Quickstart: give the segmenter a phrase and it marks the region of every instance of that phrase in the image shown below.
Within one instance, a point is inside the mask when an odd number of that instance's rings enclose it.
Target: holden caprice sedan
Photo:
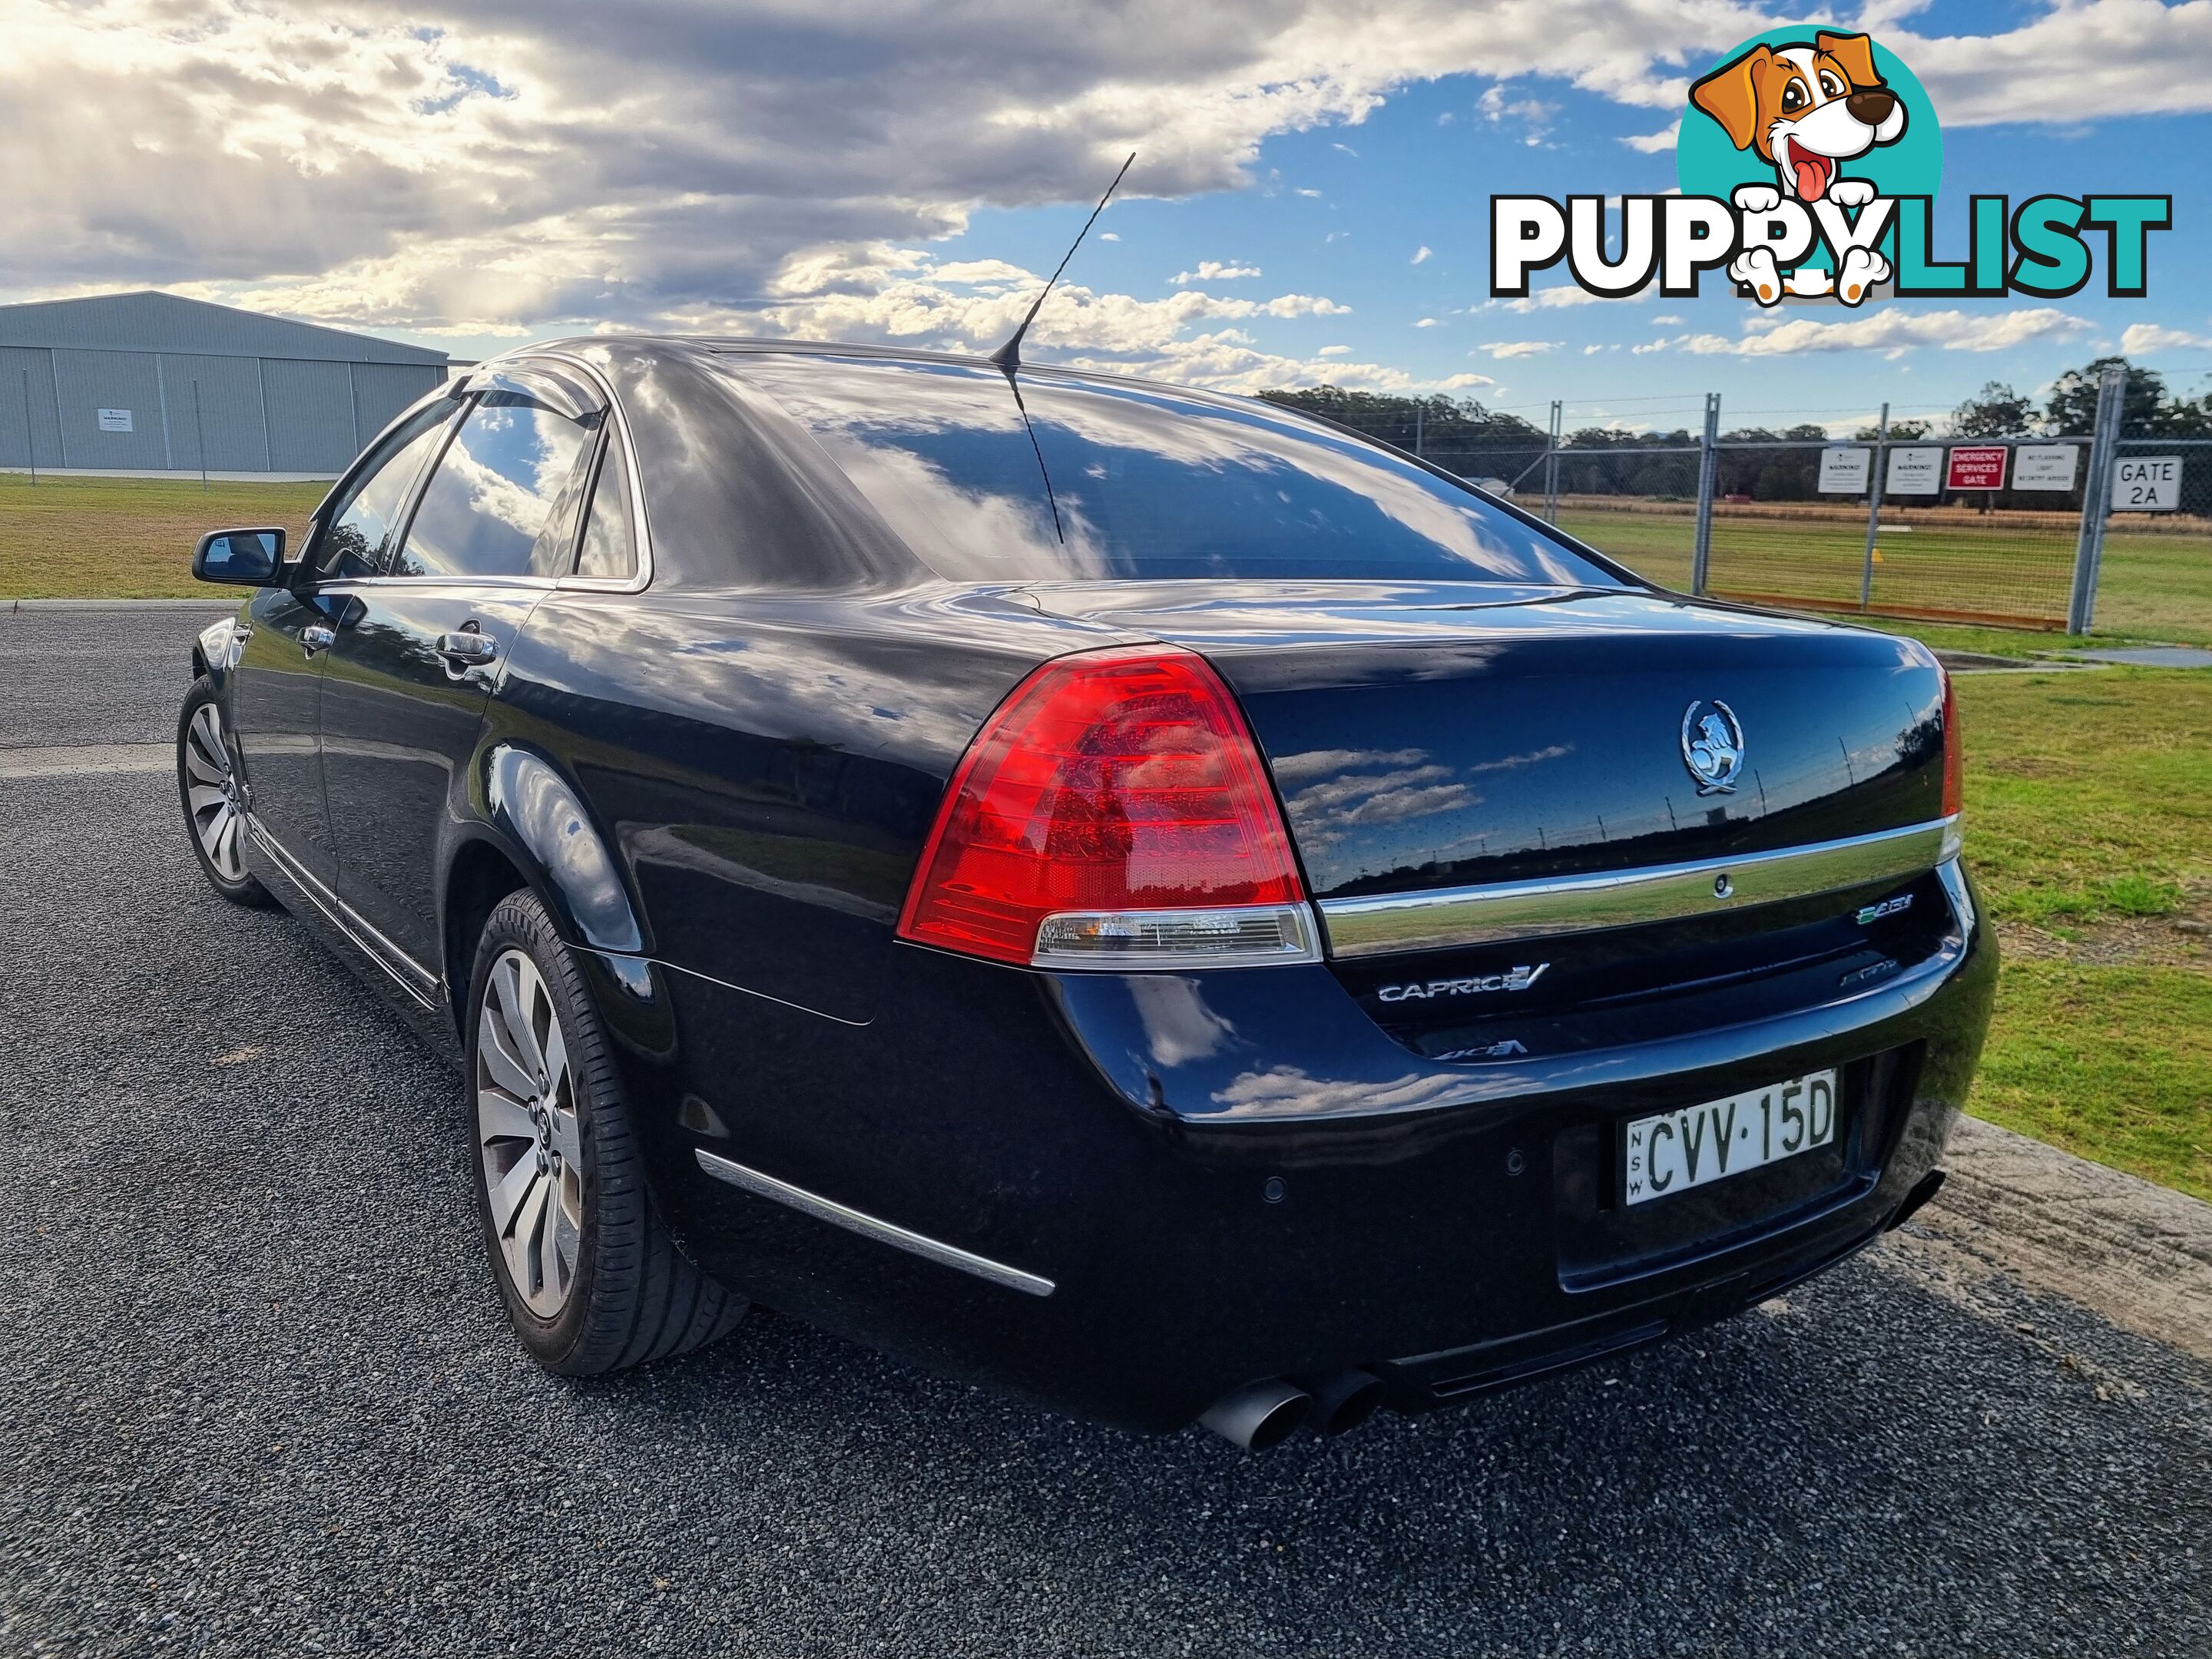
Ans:
[[[555,1372],[603,1373],[713,1341],[756,1300],[949,1373],[1132,1428],[1205,1423],[1245,1446],[1451,1403],[1725,1317],[1847,1257],[1926,1201],[1984,1037],[1996,961],[1959,857],[1960,738],[1943,670],[1915,642],[1662,592],[1528,514],[1418,459],[1269,404],[1105,377],[912,352],[735,341],[622,339],[535,347],[482,368],[402,416],[330,494],[296,550],[270,528],[205,538],[197,574],[255,591],[198,641],[179,728],[179,787],[194,851],[218,894],[289,908],[466,1068],[466,1119],[491,1269],[519,1339]]]

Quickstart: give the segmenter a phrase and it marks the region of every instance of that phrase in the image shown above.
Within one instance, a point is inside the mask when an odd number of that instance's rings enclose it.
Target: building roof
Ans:
[[[438,366],[447,365],[447,354],[363,334],[296,321],[151,290],[0,306],[0,346],[148,351],[199,355]]]

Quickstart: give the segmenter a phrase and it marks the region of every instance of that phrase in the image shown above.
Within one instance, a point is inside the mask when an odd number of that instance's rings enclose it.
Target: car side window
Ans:
[[[391,553],[401,526],[401,516],[424,463],[433,453],[454,411],[452,403],[441,400],[422,410],[387,439],[380,455],[355,481],[347,496],[324,516],[325,526],[314,552],[314,577],[325,580],[339,580],[377,575]]]
[[[575,477],[580,460],[588,451],[599,416],[579,421],[522,392],[502,389],[483,393],[463,420],[425,488],[391,574],[405,577],[556,577],[567,574],[573,547]]]
[[[636,574],[638,562],[626,457],[618,433],[609,430],[586,523],[576,572],[579,576],[605,580],[626,580]]]

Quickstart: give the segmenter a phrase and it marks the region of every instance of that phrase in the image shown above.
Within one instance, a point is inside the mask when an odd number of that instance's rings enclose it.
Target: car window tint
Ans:
[[[317,575],[325,580],[343,580],[378,574],[390,554],[405,504],[421,470],[454,412],[453,404],[441,400],[418,413],[386,441],[381,457],[356,480],[348,496],[325,516],[326,526],[316,551]]]
[[[637,568],[637,556],[631,517],[628,471],[624,451],[617,434],[610,431],[586,524],[576,574],[585,577],[620,580],[634,576]]]
[[[523,393],[501,390],[485,394],[464,419],[423,492],[392,574],[403,576],[556,576],[566,573],[572,546],[573,481],[593,427],[552,410]]]
[[[1463,486],[1388,450],[1257,403],[1223,403],[1160,388],[1025,374],[1019,403],[1003,373],[961,366],[765,356],[732,362],[735,373],[769,392],[812,433],[884,520],[939,574],[957,580],[1185,578],[1455,580],[1619,587],[1620,576]]]

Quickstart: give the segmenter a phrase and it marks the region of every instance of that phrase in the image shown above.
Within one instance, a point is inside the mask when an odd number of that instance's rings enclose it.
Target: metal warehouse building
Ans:
[[[335,477],[396,413],[447,379],[447,354],[150,291],[0,307],[0,467],[142,471],[276,473]]]

